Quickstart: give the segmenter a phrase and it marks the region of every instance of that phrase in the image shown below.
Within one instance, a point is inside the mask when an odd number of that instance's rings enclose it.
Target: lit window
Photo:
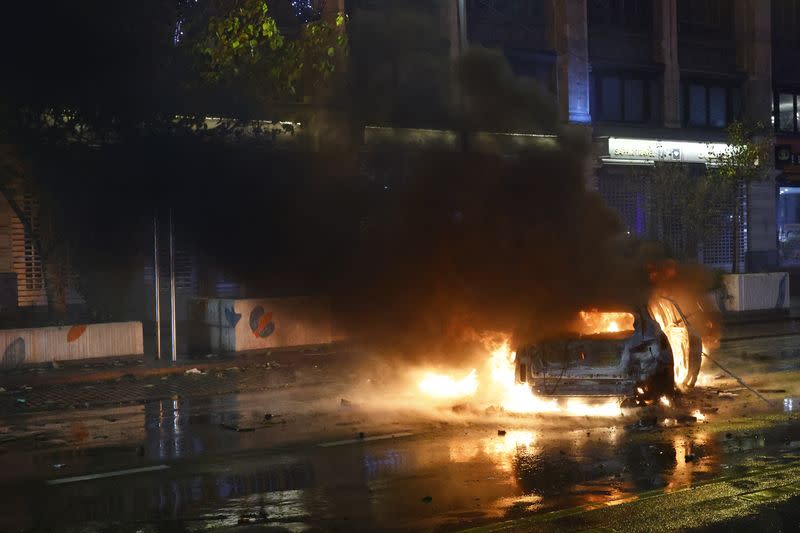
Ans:
[[[796,131],[796,125],[795,94],[780,93],[778,99],[778,127],[779,131],[792,132]]]
[[[615,77],[603,77],[601,83],[601,115],[604,120],[614,121],[618,121],[622,120],[622,86],[619,78]]]
[[[595,85],[594,113],[598,120],[612,122],[627,122],[640,123],[646,121],[648,117],[646,103],[646,81],[640,78],[615,75],[599,75],[596,80]]]
[[[717,128],[725,127],[727,122],[727,100],[726,89],[719,87],[713,87],[709,89],[709,125]]]
[[[695,126],[702,126],[706,125],[707,115],[706,90],[704,86],[694,84],[689,86],[688,96],[689,104],[689,124]]]
[[[738,116],[739,107],[738,98],[738,89],[717,85],[711,85],[700,82],[693,82],[685,86],[684,103],[685,123],[689,126],[702,127],[723,128],[727,126],[732,117]]]

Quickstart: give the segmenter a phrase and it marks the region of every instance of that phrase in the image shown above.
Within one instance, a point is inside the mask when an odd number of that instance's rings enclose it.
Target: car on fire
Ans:
[[[515,362],[517,383],[529,383],[534,393],[545,396],[618,396],[627,398],[638,403],[651,402],[664,395],[669,396],[676,390],[686,391],[695,385],[700,369],[703,348],[702,339],[676,302],[666,297],[655,297],[649,305],[624,311],[593,311],[580,313],[580,326],[573,331],[554,336],[531,345],[518,348]]]

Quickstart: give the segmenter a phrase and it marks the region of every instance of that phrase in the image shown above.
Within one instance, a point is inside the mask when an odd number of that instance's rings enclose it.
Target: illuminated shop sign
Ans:
[[[628,138],[608,137],[607,142],[607,150],[601,157],[604,162],[622,164],[652,164],[656,162],[695,163],[707,164],[715,157],[723,153],[728,149],[728,145],[723,143],[711,143]]]

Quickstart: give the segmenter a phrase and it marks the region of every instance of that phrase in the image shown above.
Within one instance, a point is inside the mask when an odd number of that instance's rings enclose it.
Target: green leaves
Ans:
[[[200,69],[203,78],[214,83],[239,79],[248,83],[259,83],[262,93],[271,99],[278,98],[293,98],[301,92],[310,92],[328,81],[341,57],[347,54],[346,16],[339,12],[333,21],[317,21],[305,25],[298,38],[287,41],[270,15],[267,0],[233,0],[233,8],[223,1],[218,4],[226,8],[209,18],[206,30],[202,34],[195,48],[201,58]]]
[[[712,154],[709,158],[710,165],[708,169],[709,177],[725,184],[742,182],[747,183],[765,178],[771,151],[771,134],[762,123],[748,124],[738,121],[729,126],[727,132],[729,149],[721,154]]]

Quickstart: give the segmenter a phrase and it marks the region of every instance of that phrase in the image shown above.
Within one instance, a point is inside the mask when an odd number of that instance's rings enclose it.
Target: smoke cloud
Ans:
[[[475,49],[462,58],[456,68],[459,96],[463,104],[455,122],[462,124],[458,149],[432,148],[399,154],[397,146],[388,146],[372,155],[376,167],[395,168],[380,182],[385,194],[372,197],[362,224],[360,238],[337,297],[343,322],[349,334],[379,351],[428,360],[460,358],[481,348],[476,342],[485,331],[508,332],[517,346],[550,334],[573,319],[578,310],[595,308],[624,309],[646,303],[652,283],[647,266],[660,260],[660,250],[630,240],[616,216],[596,193],[585,190],[591,147],[586,134],[559,127],[557,104],[532,82],[515,77],[500,54]],[[527,139],[527,145],[510,156],[482,149],[477,132],[553,132],[555,139]]]

